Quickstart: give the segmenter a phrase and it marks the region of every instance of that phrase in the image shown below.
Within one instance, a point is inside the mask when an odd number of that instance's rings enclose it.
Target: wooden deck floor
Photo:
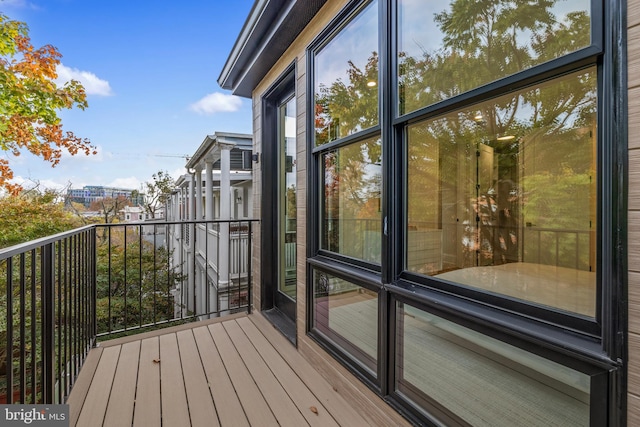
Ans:
[[[68,400],[72,426],[209,426],[364,426],[372,424],[370,418],[350,406],[345,398],[332,386],[259,314],[235,317],[209,324],[196,323],[181,329],[105,342],[91,351]],[[378,407],[385,404],[381,400],[372,403],[372,412]]]

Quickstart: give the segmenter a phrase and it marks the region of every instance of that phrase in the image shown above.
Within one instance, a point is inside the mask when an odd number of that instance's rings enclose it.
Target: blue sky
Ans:
[[[48,163],[27,154],[9,158],[18,182],[35,181],[46,187],[101,185],[137,188],[159,170],[166,170],[176,177],[184,171],[185,159],[176,156],[193,154],[208,133],[219,132],[251,133],[251,100],[236,97],[218,87],[217,79],[252,6],[254,0],[0,0],[0,11],[10,18],[28,23],[33,46],[48,44],[56,46],[62,55],[62,66],[58,68],[59,80],[71,78],[81,81],[87,88],[89,108],[85,110],[65,110],[60,113],[64,128],[84,138],[89,138],[99,151],[97,156],[64,156],[60,164],[52,169]]]

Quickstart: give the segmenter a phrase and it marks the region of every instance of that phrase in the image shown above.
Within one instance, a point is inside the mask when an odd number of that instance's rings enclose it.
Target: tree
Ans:
[[[119,211],[123,209],[126,206],[131,206],[131,201],[124,196],[119,196],[116,198],[107,197],[99,200],[93,201],[90,205],[90,210],[100,211],[104,217],[104,222],[108,224],[114,221],[117,216]]]
[[[57,110],[77,108],[85,109],[88,105],[84,88],[79,82],[73,80],[59,87],[54,81],[57,77],[56,67],[60,62],[61,55],[54,46],[48,45],[38,48],[32,47],[26,23],[10,20],[7,16],[0,14],[0,149],[17,157],[25,150],[56,166],[60,160],[64,149],[72,155],[82,152],[86,155],[96,154],[95,147],[91,145],[89,140],[78,137],[69,131],[64,132]],[[9,181],[14,177],[8,159],[0,158],[0,186],[16,196],[20,191],[21,187]]]
[[[59,194],[52,190],[31,190],[18,195],[10,195],[0,198],[0,247],[7,247],[76,228],[83,225],[78,219],[64,210],[64,206],[59,200]]]
[[[185,279],[177,269],[170,266],[171,253],[164,247],[157,247],[152,243],[137,237],[131,237],[131,231],[125,236],[125,228],[115,227],[110,230],[110,240],[100,241],[97,248],[96,273],[97,325],[99,333],[174,319],[174,301],[171,292],[177,283]]]
[[[168,172],[160,170],[152,176],[153,181],[144,183],[146,187],[145,204],[145,208],[152,218],[156,218],[156,213],[159,208],[165,205],[175,187],[175,182]]]

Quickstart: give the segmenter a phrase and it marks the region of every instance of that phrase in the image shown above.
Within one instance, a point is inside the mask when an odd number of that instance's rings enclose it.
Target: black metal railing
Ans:
[[[0,310],[6,309],[0,316],[3,322],[0,326],[3,357],[0,357],[0,403],[62,403],[67,396],[84,360],[95,341],[95,227],[85,227],[73,231],[11,247],[0,252]]]
[[[97,263],[98,267],[96,288],[98,320],[97,337],[101,339],[134,332],[141,329],[200,320],[240,311],[250,311],[251,275],[250,264],[252,227],[256,220],[228,221],[205,221],[158,222],[107,224],[97,225]]]
[[[251,312],[251,242],[254,220],[238,221],[201,221],[126,223],[94,225],[0,250],[0,394],[0,403],[65,403],[89,351],[98,340],[178,323],[195,321],[241,311]],[[189,239],[183,234],[189,228]]]

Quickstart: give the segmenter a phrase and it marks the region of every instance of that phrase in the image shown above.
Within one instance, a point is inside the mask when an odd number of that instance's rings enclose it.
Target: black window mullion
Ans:
[[[534,85],[595,64],[602,53],[602,48],[593,45],[583,49],[503,78],[422,108],[395,118],[392,123],[396,125],[411,123],[453,111],[479,102]]]

